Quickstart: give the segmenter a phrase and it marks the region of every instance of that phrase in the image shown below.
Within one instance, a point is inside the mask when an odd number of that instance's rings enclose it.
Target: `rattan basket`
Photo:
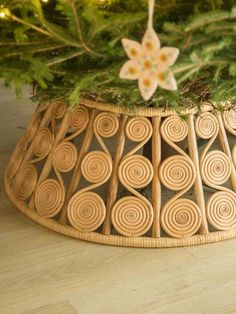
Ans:
[[[5,172],[4,183],[5,189],[10,199],[21,212],[36,222],[54,231],[76,238],[104,244],[137,247],[166,247],[185,246],[208,243],[235,237],[236,233],[236,146],[231,149],[227,138],[236,136],[236,114],[233,109],[220,112],[207,105],[202,108],[201,112],[196,108],[175,112],[162,109],[144,108],[135,111],[83,99],[79,105],[72,109],[63,101],[40,104],[32,115],[27,130],[16,146]],[[143,152],[143,148],[148,142],[151,146],[151,158],[147,158]],[[173,152],[166,157],[165,147],[170,147]]]

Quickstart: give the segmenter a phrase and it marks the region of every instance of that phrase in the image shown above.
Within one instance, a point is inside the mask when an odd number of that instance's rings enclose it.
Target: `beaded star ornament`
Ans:
[[[156,90],[158,86],[163,89],[168,90],[177,90],[177,85],[173,74],[170,68],[175,62],[179,54],[179,49],[172,47],[161,47],[158,36],[153,28],[153,17],[155,0],[149,0],[149,15],[147,29],[144,35],[141,43],[125,38],[122,41],[123,46],[130,60],[126,61],[122,67],[119,75],[121,79],[138,80],[138,86],[141,94],[144,100],[149,100]]]

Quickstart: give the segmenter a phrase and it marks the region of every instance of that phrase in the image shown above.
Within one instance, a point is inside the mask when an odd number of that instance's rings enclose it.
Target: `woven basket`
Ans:
[[[76,238],[104,244],[137,247],[168,247],[185,246],[208,243],[235,237],[236,233],[236,146],[231,150],[228,138],[236,136],[236,114],[232,109],[219,112],[206,105],[201,110],[194,108],[178,112],[149,108],[139,109],[135,111],[83,99],[79,105],[72,110],[64,101],[40,104],[32,116],[26,131],[13,152],[5,173],[4,184],[8,196],[20,211],[36,222],[54,231]],[[143,149],[148,142],[151,146],[152,159],[143,154]],[[167,158],[163,147],[171,147],[172,153]]]

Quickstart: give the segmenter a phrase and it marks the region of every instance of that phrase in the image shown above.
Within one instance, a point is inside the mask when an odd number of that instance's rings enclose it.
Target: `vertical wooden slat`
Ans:
[[[201,178],[199,169],[200,169],[199,159],[199,155],[198,150],[196,137],[194,125],[194,118],[193,114],[190,114],[188,120],[188,140],[189,154],[194,164],[196,171],[196,177],[194,185],[194,193],[196,202],[200,209],[202,214],[202,223],[200,229],[200,234],[205,234],[205,235],[209,233],[206,215],[205,202],[203,189],[202,180]]]
[[[117,135],[115,152],[114,154],[113,167],[108,189],[107,196],[106,212],[106,216],[103,225],[103,233],[108,235],[111,231],[111,210],[116,200],[119,183],[118,174],[118,167],[123,154],[124,147],[125,141],[125,125],[128,117],[123,115],[122,115],[120,119],[120,124],[119,129]]]
[[[161,138],[160,131],[161,117],[156,116],[152,118],[153,131],[152,140],[152,162],[154,173],[152,184],[152,201],[154,213],[154,217],[152,229],[152,237],[160,237],[161,232],[160,221],[161,199],[161,183],[159,177],[159,167],[161,163]]]
[[[90,114],[89,121],[82,145],[79,152],[75,168],[74,169],[72,177],[67,193],[64,207],[62,210],[59,222],[63,224],[67,223],[67,205],[71,197],[76,190],[79,184],[81,177],[81,163],[83,158],[88,151],[93,137],[93,124],[95,116],[95,111],[96,110],[92,109]]]
[[[234,191],[236,192],[236,171],[232,157],[232,156],[226,133],[222,118],[221,113],[219,112],[217,112],[217,116],[219,124],[219,140],[223,150],[225,154],[229,157],[231,165],[231,173],[230,180]]]

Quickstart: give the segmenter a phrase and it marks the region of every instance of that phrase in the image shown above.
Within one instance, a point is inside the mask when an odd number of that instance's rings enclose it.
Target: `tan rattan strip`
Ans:
[[[84,98],[80,98],[80,104],[90,108],[93,108],[104,111],[107,111],[119,114],[125,114],[131,116],[138,116],[151,117],[156,116],[165,117],[173,115],[185,115],[193,113],[193,114],[198,112],[199,108],[198,107],[188,108],[183,108],[178,111],[178,112],[174,110],[167,110],[164,108],[156,108],[150,107],[136,108],[138,109],[133,108],[129,108],[122,106],[118,106],[106,103],[102,103],[96,100],[97,101],[92,101],[88,99]],[[205,111],[209,111],[212,110],[212,106],[206,103],[202,105],[201,110],[205,112]]]

